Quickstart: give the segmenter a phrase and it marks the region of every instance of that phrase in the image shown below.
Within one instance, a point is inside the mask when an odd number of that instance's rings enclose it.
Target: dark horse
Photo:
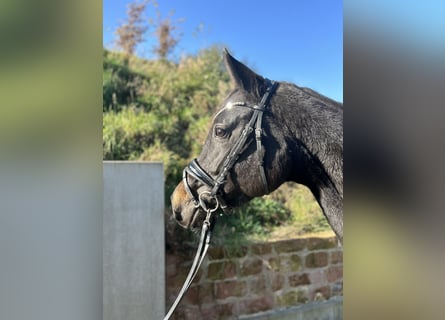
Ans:
[[[287,181],[293,181],[305,185],[310,189],[339,240],[343,239],[343,105],[310,89],[283,82],[275,83],[260,76],[238,61],[225,50],[224,55],[225,63],[235,87],[222,104],[220,111],[216,114],[201,153],[184,171],[184,179],[178,184],[171,197],[173,213],[178,223],[184,227],[196,228],[201,225],[206,215],[205,209],[221,207],[226,211],[231,207],[239,206],[254,198],[271,192]]]

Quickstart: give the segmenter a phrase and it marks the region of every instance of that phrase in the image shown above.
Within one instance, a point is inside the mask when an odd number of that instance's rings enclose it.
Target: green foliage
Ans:
[[[103,158],[106,160],[137,160],[143,153],[145,148],[149,147],[162,135],[166,134],[162,127],[163,123],[159,121],[155,114],[144,112],[134,107],[125,107],[119,113],[112,111],[103,114]]]
[[[282,186],[271,195],[274,199],[284,204],[293,214],[292,223],[297,233],[301,234],[313,232],[318,232],[330,230],[330,227],[319,206],[309,189],[301,185],[292,182],[288,182]]]
[[[179,63],[163,60],[144,60],[133,56],[127,57],[123,54],[104,50],[103,93],[104,97],[103,132],[103,159],[108,160],[148,160],[164,162],[166,181],[166,197],[168,198],[174,187],[181,178],[182,170],[190,158],[199,153],[207,132],[211,117],[219,103],[228,92],[229,86],[229,77],[223,67],[221,48],[212,47],[200,52],[196,55],[183,57]]]
[[[264,235],[274,227],[278,226],[291,219],[291,211],[285,207],[283,203],[275,200],[270,197],[264,197],[262,198],[254,198],[247,204],[239,208],[235,209],[231,215],[224,215],[220,217],[218,224],[223,225],[223,229],[220,232],[223,239],[226,234],[250,235],[248,234]]]
[[[144,149],[143,153],[139,159],[145,161],[162,161],[164,166],[165,178],[165,193],[166,201],[168,201],[170,196],[177,184],[182,178],[182,171],[187,163],[186,159],[181,157],[177,154],[172,151],[168,150],[158,139],[149,147]]]
[[[131,104],[144,105],[143,101],[139,99],[139,94],[144,82],[149,81],[148,75],[136,71],[128,66],[128,58],[121,54],[104,50],[103,63],[103,111],[120,111],[123,106]]]

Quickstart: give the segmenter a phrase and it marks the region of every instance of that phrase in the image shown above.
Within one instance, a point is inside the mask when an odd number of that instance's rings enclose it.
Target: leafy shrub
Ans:
[[[229,237],[233,240],[233,236],[236,235],[236,241],[242,241],[243,238],[251,234],[260,235],[260,236],[266,234],[272,228],[280,225],[292,218],[291,212],[282,203],[275,200],[270,197],[265,197],[261,198],[255,198],[245,205],[239,208],[234,209],[233,213],[229,215],[222,215],[218,220],[218,233],[218,237],[223,240]]]
[[[141,155],[139,159],[145,161],[163,161],[165,180],[165,192],[166,202],[168,202],[170,196],[177,184],[182,178],[182,171],[186,164],[186,160],[182,158],[177,154],[167,149],[157,140],[154,144],[144,150],[143,154]]]
[[[271,195],[272,198],[281,203],[293,213],[293,217],[292,221],[297,233],[304,234],[304,233],[326,231],[331,229],[320,207],[307,187],[292,182],[288,182],[283,185]]]
[[[147,105],[139,98],[144,82],[150,81],[148,75],[136,71],[129,67],[125,57],[121,54],[104,50],[103,71],[103,112],[114,110],[115,111],[120,111],[123,106],[132,104],[137,105]]]
[[[139,160],[164,161],[166,205],[169,205],[168,198],[181,177],[182,170],[191,157],[199,153],[210,123],[210,118],[229,89],[229,77],[223,66],[221,48],[211,47],[193,56],[185,56],[177,63],[166,60],[148,60],[104,50],[103,92],[104,96],[103,133],[103,159],[108,160]]]
[[[159,136],[163,134],[162,124],[154,114],[142,112],[133,107],[124,108],[118,113],[112,111],[103,114],[103,158],[106,160],[134,160],[138,159],[145,149],[152,145]]]

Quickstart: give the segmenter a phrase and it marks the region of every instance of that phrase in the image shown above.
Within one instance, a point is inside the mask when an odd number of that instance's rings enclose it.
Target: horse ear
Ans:
[[[260,76],[254,72],[246,66],[237,60],[229,53],[227,49],[224,49],[224,61],[227,69],[229,73],[231,79],[235,85],[236,88],[240,88],[245,90],[249,92],[254,92],[261,96],[262,87],[264,86],[264,78]]]

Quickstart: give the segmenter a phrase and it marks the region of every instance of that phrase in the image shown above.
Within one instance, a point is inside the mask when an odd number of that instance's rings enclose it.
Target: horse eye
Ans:
[[[220,137],[225,137],[226,135],[226,130],[220,127],[216,127],[215,130],[215,136]]]

